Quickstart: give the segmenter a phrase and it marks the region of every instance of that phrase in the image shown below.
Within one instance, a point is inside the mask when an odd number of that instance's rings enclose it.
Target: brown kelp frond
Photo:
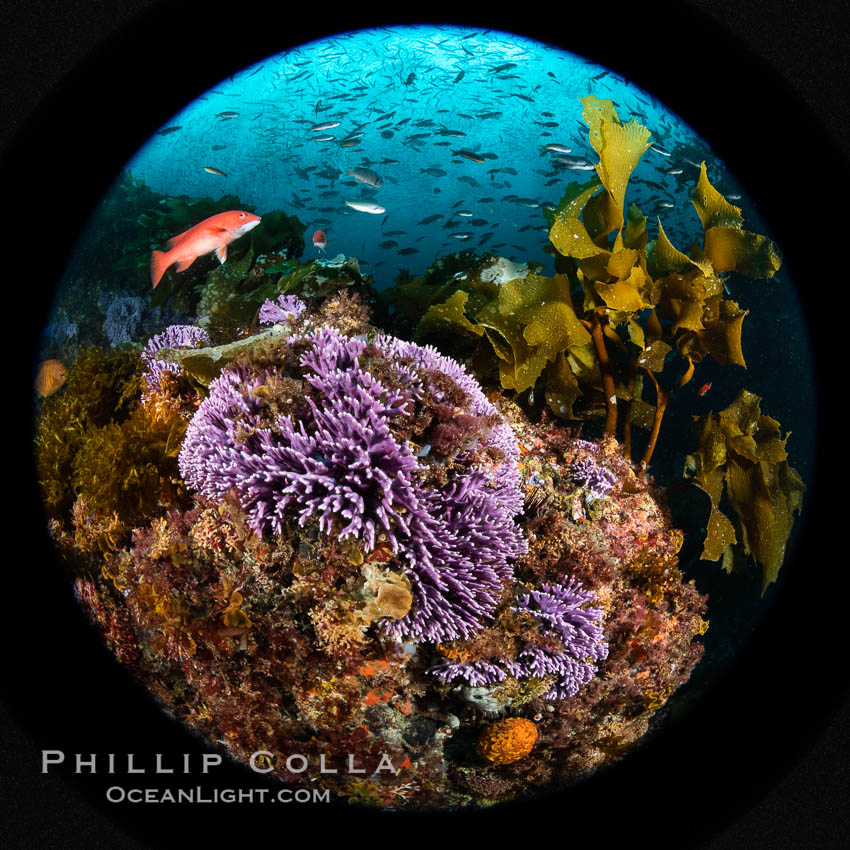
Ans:
[[[786,546],[793,527],[795,514],[801,509],[805,487],[799,475],[788,463],[785,445],[790,434],[781,437],[780,423],[760,411],[761,398],[742,389],[734,402],[717,414],[710,413],[695,422],[700,447],[686,460],[685,475],[710,498],[711,508],[702,555],[703,559],[717,561],[722,557],[725,569],[732,563],[732,547],[737,544],[763,567],[762,593],[776,579],[784,558]],[[738,540],[734,525],[719,508],[724,490],[738,518],[741,535]]]

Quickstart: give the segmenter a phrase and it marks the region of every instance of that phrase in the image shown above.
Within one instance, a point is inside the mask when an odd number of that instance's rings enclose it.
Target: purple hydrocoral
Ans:
[[[572,519],[577,522],[587,519],[586,510],[593,502],[606,498],[614,488],[617,478],[613,472],[598,463],[597,459],[600,454],[600,445],[582,440],[574,440],[573,447],[579,455],[570,462],[569,471],[572,482],[579,490],[572,502]]]
[[[162,373],[166,371],[179,374],[182,367],[177,363],[156,358],[156,353],[163,348],[177,349],[192,348],[208,344],[210,340],[206,331],[201,328],[189,325],[173,325],[168,327],[161,333],[150,338],[141,353],[141,357],[146,364],[145,375],[148,391],[156,391],[160,390],[159,379]]]
[[[487,399],[478,383],[457,361],[443,355],[433,346],[421,346],[389,336],[378,336],[374,344],[394,361],[401,361],[427,371],[436,371],[446,375],[468,395],[471,413],[477,416],[491,416],[497,413],[495,406]],[[493,490],[492,497],[500,502],[504,510],[513,516],[523,510],[524,496],[521,488],[518,462],[519,453],[516,439],[511,428],[505,421],[494,427],[485,439],[485,443],[502,454],[503,460],[490,473]],[[418,398],[422,392],[410,367],[399,367],[406,379],[405,384],[411,384]],[[431,388],[432,394],[439,402],[443,395],[435,388]]]
[[[466,663],[449,663],[430,668],[430,672],[444,682],[460,680],[474,687],[485,687],[497,684],[510,676],[520,679],[532,676],[539,677],[554,674],[558,677],[550,690],[543,697],[547,699],[562,699],[576,694],[580,688],[590,680],[597,670],[595,662],[607,658],[608,648],[601,625],[602,609],[597,607],[582,607],[597,599],[593,593],[582,588],[577,580],[571,577],[565,585],[544,585],[519,598],[513,611],[530,611],[541,623],[545,633],[556,636],[563,646],[562,650],[556,651],[535,647],[527,647],[519,652],[514,659],[503,658]]]
[[[306,308],[306,304],[294,295],[280,295],[276,302],[267,299],[261,307],[259,313],[259,322],[263,324],[273,324],[277,323],[284,324],[290,323],[302,315]]]
[[[305,380],[316,390],[296,425],[290,417],[278,417],[273,426],[259,424],[267,402],[251,392],[267,380],[267,374],[252,372],[247,366],[227,367],[210,386],[210,393],[189,425],[179,459],[183,480],[209,498],[219,499],[234,488],[255,530],[281,532],[286,519],[295,519],[303,526],[313,519],[325,534],[363,541],[367,551],[374,549],[378,533],[383,533],[408,572],[416,605],[409,615],[384,627],[387,632],[401,638],[441,641],[469,637],[480,629],[483,619],[492,615],[504,587],[514,578],[509,560],[525,550],[525,541],[512,519],[522,506],[515,445],[508,426],[493,429],[487,440],[505,454],[502,463],[486,470],[471,464],[438,490],[424,486],[419,479],[420,463],[406,443],[395,439],[390,426],[394,417],[411,415],[413,402],[428,390],[427,370],[439,371],[456,381],[468,395],[472,413],[487,415],[497,412],[458,364],[421,347],[382,336],[375,345],[377,352],[395,365],[400,389],[388,389],[359,364],[367,344],[325,327],[291,342],[309,346],[299,357]]]
[[[615,474],[600,465],[591,457],[586,457],[572,463],[570,467],[570,474],[574,483],[585,491],[587,501],[592,501],[604,498],[611,492],[617,480]]]

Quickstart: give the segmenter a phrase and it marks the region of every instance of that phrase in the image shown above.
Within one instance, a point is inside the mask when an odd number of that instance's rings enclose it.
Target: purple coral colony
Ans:
[[[375,769],[373,774],[327,774],[327,785],[342,798],[389,807],[447,807],[510,799],[544,786],[584,776],[619,757],[648,730],[649,721],[700,660],[705,600],[674,566],[681,539],[655,495],[611,441],[590,442],[564,426],[532,424],[515,402],[486,393],[465,366],[435,349],[383,334],[367,323],[363,299],[341,293],[319,310],[290,295],[264,301],[255,338],[268,340],[223,363],[204,388],[187,374],[191,362],[179,356],[214,351],[207,331],[190,325],[172,325],[142,347],[137,375],[141,402],[136,413],[181,434],[179,450],[169,447],[171,497],[148,517],[102,516],[76,501],[72,525],[50,522],[60,549],[82,551],[98,568],[76,578],[76,592],[118,656],[186,723],[246,762],[258,751],[354,759]],[[479,733],[510,717],[534,724],[534,751],[559,757],[478,757],[474,746]],[[281,761],[274,769],[283,781],[304,781]]]
[[[220,266],[209,256],[165,273],[158,294],[173,289],[166,308],[108,304],[100,337],[91,315],[76,316],[98,346],[80,348],[77,324],[59,315],[50,327],[54,350],[74,361],[44,360],[37,379],[36,459],[50,533],[74,577],[76,594],[116,655],[174,716],[246,765],[262,753],[264,771],[296,786],[318,782],[340,800],[391,809],[456,808],[509,801],[573,783],[624,757],[665,715],[671,695],[688,680],[702,657],[708,600],[679,567],[684,540],[649,469],[669,396],[685,387],[704,358],[744,365],[740,339],[744,310],[724,297],[721,274],[736,256],[747,276],[771,277],[780,261],[767,238],[741,230],[740,213],[709,183],[704,165],[693,196],[706,236],[690,260],[663,238],[647,249],[646,219],[616,209],[617,188],[587,217],[595,242],[577,216],[602,184],[571,185],[549,224],[563,272],[550,279],[494,255],[462,251],[436,260],[421,279],[400,275],[395,288],[377,290],[353,257],[302,261],[304,225],[280,211],[268,215]],[[698,420],[701,448],[684,466],[711,505],[702,557],[731,569],[738,532],[719,507],[724,485],[767,584],[776,578],[804,486],[788,463],[778,421],[760,413],[759,397],[743,389],[729,408]],[[122,187],[123,204],[146,210],[126,259],[131,265],[156,242],[220,211],[206,200],[165,199],[133,179]],[[610,142],[599,155],[616,166],[640,156],[609,101],[584,98],[585,118]],[[738,512],[771,469],[770,512]],[[670,390],[657,378],[675,355],[683,362]],[[648,431],[641,462],[631,460],[633,427]],[[336,772],[303,770],[286,757],[293,753]]]

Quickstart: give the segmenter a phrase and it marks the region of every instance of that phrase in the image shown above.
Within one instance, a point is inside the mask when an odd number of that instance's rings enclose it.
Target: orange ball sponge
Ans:
[[[479,755],[486,760],[495,764],[508,764],[517,761],[530,753],[538,737],[537,727],[533,722],[522,718],[509,718],[495,722],[485,729],[480,737],[476,748]]]

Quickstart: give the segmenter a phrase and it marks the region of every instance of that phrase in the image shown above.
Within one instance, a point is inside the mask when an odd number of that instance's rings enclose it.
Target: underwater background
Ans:
[[[595,159],[581,117],[580,95],[612,100],[623,122],[635,117],[652,132],[652,144],[632,176],[625,202],[639,205],[654,235],[657,214],[671,242],[684,250],[699,234],[699,220],[689,200],[704,161],[711,184],[739,208],[751,231],[767,233],[754,203],[705,141],[648,95],[606,69],[557,50],[504,33],[436,27],[355,32],[314,43],[260,63],[224,81],[167,122],[133,160],[83,237],[57,294],[57,305],[43,342],[43,359],[63,359],[90,344],[109,349],[143,341],[167,325],[191,321],[198,302],[180,290],[180,275],[173,273],[152,293],[147,268],[148,252],[163,245],[150,238],[156,212],[134,210],[127,197],[150,199],[177,219],[198,202],[266,213],[279,210],[294,230],[303,229],[303,246],[293,239],[286,255],[302,260],[356,257],[359,275],[370,276],[379,292],[427,271],[436,259],[460,250],[504,257],[513,264],[539,263],[544,276],[555,272],[544,211],[554,211],[568,183],[587,180]],[[809,346],[792,282],[783,270],[769,282],[730,278],[730,296],[752,314],[745,325],[746,385],[767,399],[763,408],[793,432],[794,466],[807,481],[815,428],[810,415],[815,406]],[[665,452],[656,454],[652,474],[667,484],[681,477],[682,457],[693,445],[690,416],[729,405],[740,390],[736,367],[720,369],[707,359],[689,390],[690,405],[671,409],[664,423]],[[756,569],[726,577],[725,591],[710,590],[718,605],[742,587],[748,603],[736,599],[726,625],[705,638],[710,657],[730,653],[757,621],[759,575]],[[116,259],[102,238],[104,229],[136,226],[132,239],[121,240],[134,248]],[[710,583],[718,565],[693,564],[693,575]],[[311,243],[315,229],[327,235],[325,257]],[[117,224],[115,206],[136,214]],[[345,203],[382,207],[370,214]],[[698,558],[698,549],[684,549],[684,561]]]
[[[674,245],[688,246],[698,234],[699,221],[689,199],[704,160],[712,185],[741,209],[748,226],[758,233],[769,233],[757,205],[704,139],[651,95],[613,72],[567,51],[510,33],[443,26],[415,26],[344,33],[283,52],[223,80],[172,117],[133,157],[112,191],[115,198],[129,176],[163,196],[157,203],[178,208],[179,198],[236,199],[257,214],[279,209],[304,226],[304,260],[323,256],[310,242],[318,229],[327,235],[326,257],[353,256],[378,289],[390,288],[401,273],[421,276],[435,259],[458,251],[489,252],[520,264],[534,261],[548,276],[554,269],[544,211],[557,205],[567,184],[593,176],[592,155],[578,97],[590,94],[611,99],[624,120],[635,118],[652,131],[651,144],[629,181],[626,205],[637,204],[654,230],[657,215]],[[748,379],[795,387],[795,394],[777,393],[777,417],[794,432],[804,476],[812,454],[814,395],[811,350],[794,282],[784,268],[767,286],[734,280],[732,296],[759,321],[749,320]],[[108,193],[79,243],[59,287],[53,323],[47,329],[47,344],[67,338],[66,320],[80,326],[79,314],[92,309],[92,287],[71,297],[69,289],[75,279],[90,279],[92,266],[114,273],[94,286],[139,296],[152,297],[138,240],[135,256],[104,256],[100,237],[106,218],[115,218]],[[376,204],[385,211],[373,215],[347,206],[346,201]],[[705,372],[715,398],[724,392],[708,365]],[[137,232],[153,223],[141,214]],[[365,171],[359,181],[349,172]],[[771,346],[778,334],[784,345]]]
[[[507,33],[423,26],[352,33],[321,40],[257,64],[214,87],[177,115],[128,163],[128,170],[158,192],[195,196],[233,194],[260,210],[283,208],[297,215],[310,233],[321,228],[328,234],[329,252],[355,256],[380,288],[391,284],[401,267],[418,276],[438,256],[460,250],[492,250],[516,262],[539,261],[548,275],[553,271],[551,257],[544,252],[548,231],[540,206],[558,202],[565,182],[587,176],[590,150],[578,95],[611,98],[624,117],[636,117],[653,130],[653,141],[665,154],[651,150],[634,173],[630,197],[649,217],[673,209],[662,218],[674,242],[682,242],[694,220],[667,197],[687,191],[705,158],[712,164],[709,175],[722,193],[739,199],[742,190],[720,164],[713,163],[708,144],[648,94],[608,70],[559,49]],[[355,181],[347,172],[360,166],[374,170],[383,181],[379,188]],[[374,216],[345,207],[345,200],[378,202],[386,211]],[[203,165],[221,169],[227,176],[205,173]],[[480,161],[463,157],[463,152],[478,154]],[[564,145],[564,154],[545,145]]]

